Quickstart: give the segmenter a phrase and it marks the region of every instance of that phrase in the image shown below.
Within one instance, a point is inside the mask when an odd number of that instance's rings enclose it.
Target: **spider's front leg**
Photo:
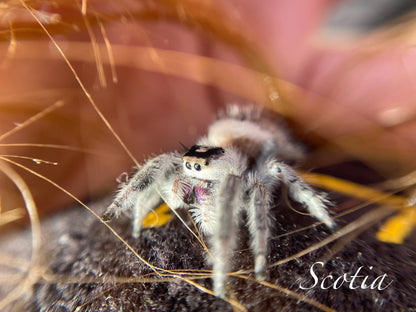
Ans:
[[[242,197],[242,181],[240,177],[233,175],[228,175],[220,187],[216,202],[216,212],[213,233],[211,237],[211,248],[213,264],[213,275],[214,291],[217,296],[224,298],[226,293],[225,287],[226,281],[226,274],[230,268],[230,261],[236,240],[240,201]]]
[[[112,218],[117,217],[123,212],[133,210],[134,221],[133,222],[133,236],[138,237],[141,227],[142,222],[149,212],[156,208],[160,204],[162,200],[160,196],[159,189],[168,189],[172,183],[174,173],[181,164],[181,157],[175,153],[169,153],[160,155],[150,160],[142,166],[129,181],[126,185],[122,186],[120,190],[113,201],[102,216],[103,221],[110,221]]]
[[[269,226],[270,192],[265,185],[260,183],[252,177],[250,177],[248,196],[247,198],[243,191],[248,188],[241,176],[229,175],[222,184],[216,203],[217,211],[214,231],[211,240],[213,263],[213,278],[215,294],[220,297],[224,297],[226,293],[225,289],[226,279],[226,275],[230,268],[230,259],[235,246],[236,238],[238,231],[238,221],[241,211],[241,207],[247,206],[247,212],[249,220],[249,228],[251,235],[251,248],[255,256],[255,270],[256,278],[260,280],[265,280],[266,259],[268,248],[268,241],[270,233]]]

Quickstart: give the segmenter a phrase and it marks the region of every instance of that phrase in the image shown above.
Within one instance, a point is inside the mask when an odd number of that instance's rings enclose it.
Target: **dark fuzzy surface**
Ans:
[[[57,233],[50,233],[61,238],[50,242],[51,252],[47,255],[50,271],[63,277],[60,283],[42,281],[35,286],[26,306],[32,311],[74,311],[78,306],[80,311],[234,311],[230,304],[198,289],[194,286],[179,279],[165,281],[156,279],[150,268],[144,264],[102,224],[81,210],[76,218],[72,217],[59,221],[66,225]],[[309,291],[299,289],[299,285],[309,286],[313,281],[309,271],[312,264],[327,256],[331,246],[326,246],[300,258],[269,269],[268,282],[313,299],[337,311],[416,311],[416,256],[414,235],[401,245],[388,244],[377,241],[375,235],[378,224],[347,243],[337,254],[330,255],[325,267],[315,266],[317,275],[321,277],[332,274],[335,278],[346,273],[353,273],[362,265],[362,273],[369,276],[369,283],[379,275],[387,273],[386,281],[393,281],[386,290],[357,289],[351,290],[345,283],[340,289],[321,289],[318,285]],[[138,240],[130,238],[131,229],[130,220],[124,219],[115,220],[111,224],[141,256],[155,266],[168,270],[188,269],[197,270],[210,268],[206,261],[207,255],[199,243],[175,216],[167,225],[159,228],[145,229]],[[234,277],[229,280],[228,287],[230,296],[250,311],[320,311],[322,310],[304,301],[253,281]],[[280,260],[318,242],[330,234],[324,225],[272,240],[269,264]],[[275,212],[275,233],[280,234],[294,229],[312,222],[309,217],[301,217],[287,208],[277,208]],[[252,269],[253,264],[252,256],[247,249],[248,231],[242,227],[239,245],[240,250],[235,252],[233,259],[234,268]],[[141,276],[151,277],[153,281],[147,280],[113,284],[114,277],[137,278]],[[203,286],[212,289],[210,278],[194,280]],[[69,282],[67,278],[86,279],[83,283]]]
[[[24,297],[7,307],[5,311],[106,311],[240,311],[229,303],[199,289],[188,282],[168,274],[164,277],[159,277],[145,264],[103,224],[84,208],[77,207],[42,221],[43,243],[40,277],[30,292],[24,290]],[[267,285],[238,277],[230,277],[227,286],[229,296],[249,311],[323,311],[318,307],[307,301],[311,299],[337,311],[416,311],[416,231],[401,245],[383,243],[377,240],[375,234],[384,220],[379,220],[376,224],[353,237],[345,237],[298,258],[268,269]],[[188,270],[195,273],[210,269],[207,253],[198,241],[175,216],[163,227],[144,229],[139,239],[131,238],[131,221],[127,217],[113,220],[110,224],[142,258],[157,267],[167,270]],[[313,227],[288,235],[281,235],[311,224],[315,220],[310,217],[300,215],[284,205],[284,201],[281,197],[272,211],[275,238],[271,242],[269,265],[293,255],[323,240],[332,233],[324,226]],[[309,290],[300,290],[299,285],[309,286],[315,281],[310,274],[310,267],[318,261],[326,262],[324,267],[315,264],[315,271],[320,280],[330,274],[335,278],[347,273],[347,279],[361,267],[360,275],[368,275],[367,285],[378,276],[387,274],[383,286],[392,281],[391,285],[384,290],[370,289],[350,289],[346,283],[338,289],[322,289],[318,285]],[[27,230],[14,232],[0,238],[0,251],[18,260],[30,258],[31,243],[31,231]],[[369,184],[377,182],[379,178],[360,165],[352,163],[325,169],[327,174],[340,176],[348,180]],[[237,251],[233,252],[232,269],[253,270],[253,255],[248,251],[249,237],[247,229],[241,225]],[[368,207],[336,221],[341,229],[361,216],[378,207]],[[331,198],[337,205],[335,209],[359,204],[357,200],[352,201],[332,193]],[[13,280],[0,284],[0,299],[5,298],[17,284]],[[107,200],[94,203],[89,206],[100,215],[109,204]],[[212,290],[211,278],[199,278],[192,281]],[[12,266],[7,271],[3,265],[0,269],[0,277],[3,273],[16,275],[16,269]],[[194,227],[183,210],[182,215],[190,228]],[[363,278],[358,278],[354,286],[359,286]]]

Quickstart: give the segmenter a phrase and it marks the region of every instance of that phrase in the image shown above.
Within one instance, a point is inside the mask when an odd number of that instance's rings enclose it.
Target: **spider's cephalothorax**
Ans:
[[[220,147],[212,147],[206,146],[194,145],[190,150],[186,152],[184,156],[182,157],[185,168],[184,173],[189,176],[201,179],[211,180],[215,180],[219,179],[218,172],[221,167],[228,166],[224,159],[225,150]]]
[[[134,211],[133,236],[138,238],[141,228],[141,224],[146,215],[164,201],[173,209],[188,208],[203,233],[209,236],[213,265],[214,292],[219,296],[225,296],[226,273],[230,270],[229,264],[238,231],[238,220],[241,216],[244,211],[248,218],[248,226],[251,236],[251,248],[255,256],[255,268],[256,278],[265,279],[266,259],[271,223],[269,212],[274,195],[282,183],[287,186],[291,199],[302,204],[311,214],[332,229],[335,224],[325,208],[328,202],[323,195],[317,193],[297,175],[293,169],[285,163],[300,159],[303,154],[301,148],[292,142],[286,133],[276,121],[265,114],[259,108],[231,106],[220,118],[210,126],[207,136],[202,138],[184,154],[176,152],[163,154],[147,161],[128,182],[124,184],[103,217],[106,222],[123,211]]]

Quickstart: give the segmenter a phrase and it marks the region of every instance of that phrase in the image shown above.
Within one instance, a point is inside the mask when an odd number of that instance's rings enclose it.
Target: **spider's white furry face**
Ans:
[[[295,171],[283,161],[297,161],[303,153],[301,148],[292,142],[290,138],[275,119],[258,108],[231,106],[220,118],[210,126],[207,136],[202,138],[184,154],[176,152],[162,154],[146,162],[120,191],[102,218],[107,221],[120,212],[134,210],[133,237],[139,237],[142,220],[164,200],[173,209],[188,208],[202,233],[209,236],[213,265],[214,290],[218,296],[225,297],[226,274],[230,269],[229,261],[237,238],[239,220],[242,210],[247,216],[248,226],[251,236],[251,248],[255,257],[255,273],[257,279],[264,279],[267,265],[266,259],[272,223],[269,216],[272,203],[281,185],[285,184],[291,199],[303,205],[316,218],[332,229],[335,225],[326,208],[328,202],[322,194],[317,193],[297,175]]]
[[[194,145],[186,152],[182,158],[183,160],[183,170],[184,174],[190,177],[203,180],[215,181],[222,180],[227,175],[231,174],[240,175],[242,170],[245,166],[245,161],[234,150],[220,147]]]

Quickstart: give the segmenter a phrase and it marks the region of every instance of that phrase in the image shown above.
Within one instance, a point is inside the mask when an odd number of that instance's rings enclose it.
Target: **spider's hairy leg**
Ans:
[[[250,200],[247,213],[248,215],[249,228],[251,236],[251,248],[255,256],[255,275],[258,280],[263,280],[267,277],[265,275],[266,263],[266,258],[268,250],[268,240],[270,235],[269,226],[270,193],[268,189],[263,185],[259,183],[255,183],[250,194]]]
[[[166,153],[151,159],[140,168],[130,180],[127,184],[121,186],[119,191],[114,200],[103,215],[102,218],[105,221],[110,221],[113,217],[117,216],[122,212],[133,210],[135,219],[134,224],[141,222],[146,215],[151,209],[155,208],[153,204],[145,205],[147,206],[144,210],[141,203],[156,203],[159,196],[157,193],[157,189],[158,184],[164,184],[175,171],[177,167],[181,162],[180,156],[175,153]],[[136,226],[135,231],[138,231]]]
[[[242,182],[240,177],[233,175],[229,175],[222,184],[217,199],[216,205],[217,209],[216,220],[214,224],[214,232],[211,238],[213,265],[213,275],[214,291],[217,296],[224,298],[226,293],[225,287],[226,281],[226,274],[230,268],[230,259],[235,245],[237,232],[237,223],[241,194],[241,188]]]
[[[290,197],[295,201],[303,205],[307,209],[310,214],[322,222],[326,224],[329,228],[334,229],[336,228],[336,224],[327,211],[327,206],[331,204],[325,197],[325,195],[316,192],[289,166],[277,161],[271,161],[268,165],[270,173],[278,177],[288,188]]]
[[[147,215],[156,208],[161,205],[163,201],[159,194],[154,187],[150,187],[140,193],[137,197],[133,210],[133,226],[132,235],[134,238],[138,238],[140,234],[142,228],[142,224]]]

